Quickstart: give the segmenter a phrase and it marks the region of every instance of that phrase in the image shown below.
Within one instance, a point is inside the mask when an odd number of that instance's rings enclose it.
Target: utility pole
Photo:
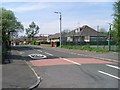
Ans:
[[[60,16],[60,48],[62,44],[61,38],[62,38],[61,32],[62,30],[62,16],[61,12],[53,12],[59,14]]]
[[[97,26],[97,48],[98,48],[99,36],[99,26]]]

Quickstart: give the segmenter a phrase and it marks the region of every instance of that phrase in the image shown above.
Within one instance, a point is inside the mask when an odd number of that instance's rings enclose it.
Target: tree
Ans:
[[[115,2],[113,6],[114,6],[114,12],[113,17],[114,15],[113,28],[112,33],[115,38],[117,42],[117,45],[118,43],[120,47],[120,0],[119,0]]]
[[[11,33],[16,33],[17,35],[17,32],[22,31],[24,29],[22,24],[18,21],[17,20],[17,19],[14,14],[11,10],[7,10],[3,8],[0,8],[1,12],[0,13],[0,18],[2,18],[2,22],[1,20],[0,24],[2,28],[2,37],[3,43],[6,47],[7,46],[9,45],[10,37],[10,33],[13,32]]]
[[[22,24],[18,21],[14,14],[11,10],[7,10],[3,8],[0,8],[0,19],[1,17],[0,24],[0,30],[2,31],[0,31],[2,34],[2,55],[3,57],[2,56],[3,64],[5,59],[4,58],[5,58],[7,54],[7,50],[9,49],[10,43],[10,38],[11,32],[14,33],[16,33],[23,30],[24,29]]]
[[[26,34],[28,38],[28,39],[33,40],[34,40],[34,36],[39,33],[39,26],[37,25],[33,22],[28,26],[30,27],[26,29]]]
[[[100,28],[99,31],[101,34],[106,35],[107,35],[108,32],[104,29],[106,28]]]

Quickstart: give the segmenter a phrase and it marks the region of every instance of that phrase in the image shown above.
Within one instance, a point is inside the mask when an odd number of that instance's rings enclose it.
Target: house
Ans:
[[[55,33],[57,34],[49,35],[48,38],[50,42],[59,42],[60,40],[60,33]]]
[[[34,39],[34,40],[42,42],[49,42],[48,37],[50,35],[46,34],[40,34],[39,36],[35,36]]]
[[[102,41],[106,41],[107,39],[106,35],[103,34],[90,27],[86,25],[83,26],[78,28],[77,28],[71,31],[66,33],[62,32],[61,34],[61,38],[62,44],[66,44],[70,43],[77,44],[75,43],[79,44],[83,42],[84,43],[85,42],[89,43],[90,42]],[[57,34],[49,35],[48,37],[51,43],[52,42],[60,42],[60,33],[55,33]]]
[[[77,28],[73,30],[67,34],[66,34],[65,38],[66,36],[66,41],[69,42],[74,42],[72,41],[77,42],[84,42],[97,41],[98,39],[101,40],[105,40],[106,38],[106,36],[97,31],[90,27],[86,25],[83,26],[78,28]]]
[[[11,41],[11,45],[18,45],[24,43],[25,44],[30,42],[31,41],[27,40],[27,37],[23,36],[22,36],[18,38],[12,38]]]

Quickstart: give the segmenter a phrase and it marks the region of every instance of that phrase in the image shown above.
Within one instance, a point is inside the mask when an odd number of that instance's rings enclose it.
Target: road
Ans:
[[[118,80],[120,80],[120,77],[118,76],[118,72],[120,69],[117,65],[117,63],[108,61],[102,60],[97,59],[86,56],[85,56],[71,52],[70,53],[68,49],[68,52],[59,51],[52,48],[39,47],[31,46],[16,46],[16,48],[21,56],[22,56],[25,61],[26,59],[28,63],[29,63],[36,73],[36,74],[42,78],[42,81],[38,88],[118,88]]]

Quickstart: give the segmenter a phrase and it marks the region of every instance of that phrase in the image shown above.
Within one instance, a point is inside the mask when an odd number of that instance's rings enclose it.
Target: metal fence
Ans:
[[[118,51],[118,46],[117,46],[115,41],[113,40],[110,41],[110,44],[109,41],[106,39],[103,40],[97,39],[94,41],[87,42],[83,41],[77,41],[75,40],[71,41],[67,41],[67,37],[63,36],[62,37],[62,45],[76,46],[90,45],[88,46],[101,49],[105,49],[113,51]]]

